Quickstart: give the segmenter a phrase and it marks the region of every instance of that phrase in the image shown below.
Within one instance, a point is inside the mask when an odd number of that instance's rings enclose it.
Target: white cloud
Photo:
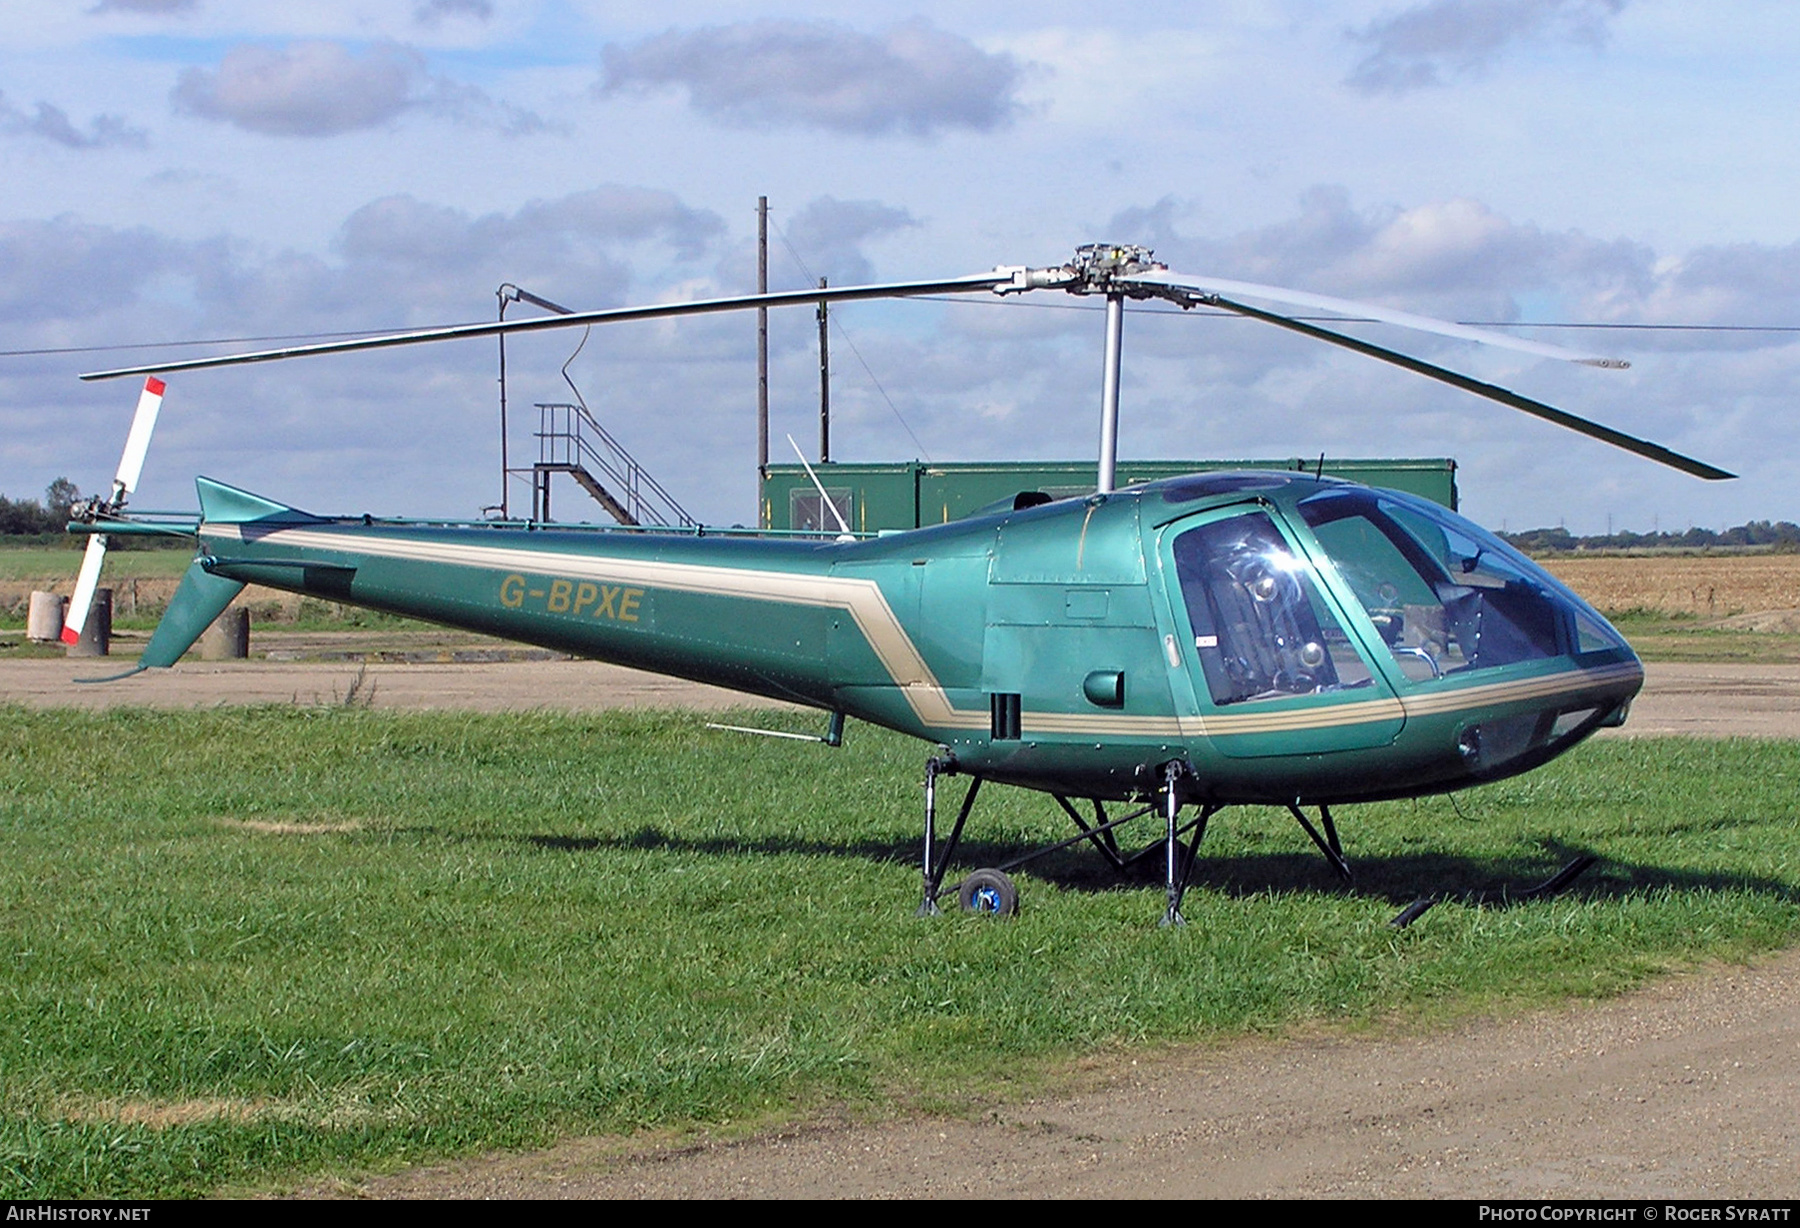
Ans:
[[[85,130],[77,126],[62,108],[42,100],[36,102],[34,112],[29,114],[14,106],[0,92],[0,132],[34,136],[74,149],[91,149],[115,146],[141,147],[147,143],[147,133],[118,115],[100,114],[90,120]]]
[[[430,73],[418,51],[395,43],[377,43],[358,53],[341,42],[318,40],[295,43],[279,49],[246,43],[228,50],[216,70],[194,67],[183,70],[171,97],[178,110],[264,134],[294,137],[324,137],[389,124],[404,113],[417,108],[465,122],[490,126],[517,134],[544,130],[548,126],[537,115],[491,98],[474,86]]]
[[[1659,281],[1655,255],[1646,245],[1597,239],[1577,231],[1553,232],[1510,220],[1477,200],[1453,198],[1402,208],[1358,209],[1341,186],[1320,186],[1302,195],[1296,214],[1261,227],[1212,238],[1190,237],[1179,228],[1184,207],[1172,199],[1116,214],[1111,226],[1117,238],[1149,244],[1178,271],[1233,277],[1363,299],[1439,317],[1514,320],[1526,317],[1525,304],[1551,300],[1561,305],[1561,317],[1612,321],[1649,315]]]
[[[73,323],[90,336],[94,318],[132,305],[149,279],[193,261],[194,250],[143,227],[123,229],[88,224],[70,217],[0,223],[0,313],[14,342],[25,339],[51,340]]]
[[[194,67],[183,72],[172,97],[180,109],[202,117],[228,122],[251,131],[287,136],[325,136],[387,123],[412,104],[414,81],[424,73],[419,55],[393,44],[378,45],[357,56],[340,43],[317,41],[296,44],[280,50],[254,45],[238,46],[227,52],[216,72]]]
[[[392,196],[368,203],[345,220],[336,247],[345,260],[344,280],[380,286],[382,294],[407,294],[414,315],[443,311],[466,297],[471,286],[489,288],[509,279],[570,306],[589,307],[620,303],[633,277],[621,253],[644,243],[656,244],[681,260],[699,259],[725,228],[717,215],[688,207],[670,193],[618,185],[609,185],[554,199],[528,202],[512,214],[471,215],[459,209],[422,202],[410,196]]]
[[[863,135],[902,132],[921,137],[956,128],[987,131],[1009,124],[1019,109],[1013,95],[1021,77],[1018,64],[1008,55],[986,53],[969,41],[914,18],[871,36],[834,23],[764,20],[670,32],[629,45],[610,44],[603,49],[603,92],[683,86],[697,111],[743,126],[800,125]]]
[[[1598,46],[1605,38],[1607,22],[1622,10],[1627,0],[1431,0],[1354,32],[1353,39],[1372,48],[1347,77],[1347,83],[1364,93],[1396,93],[1445,84],[1451,79],[1481,74],[1519,44],[1551,40],[1570,41]]]
[[[907,210],[870,200],[840,201],[827,195],[811,201],[793,217],[784,230],[789,242],[812,275],[828,277],[833,284],[842,285],[873,281],[873,267],[861,249],[864,243],[920,224]]]
[[[428,27],[436,27],[447,18],[468,18],[483,22],[490,21],[494,11],[491,0],[426,0],[415,7],[414,14],[415,21]]]
[[[188,11],[197,7],[197,0],[100,0],[94,7],[94,12],[117,11],[150,14],[161,14]]]
[[[643,270],[686,269],[717,252],[722,220],[657,189],[612,185],[525,204],[513,212],[478,214],[402,196],[371,201],[343,221],[332,258],[258,248],[222,239],[183,244],[144,228],[113,228],[65,218],[0,224],[0,314],[11,350],[217,337],[333,332],[492,318],[495,286],[508,279],[575,307],[601,306],[652,293],[632,290]],[[213,472],[325,507],[351,503],[399,512],[435,505],[439,510],[473,514],[471,490],[487,499],[492,465],[493,343],[450,345],[170,379],[171,400],[147,498],[187,505],[183,484],[195,472]],[[154,350],[0,358],[0,403],[9,406],[0,436],[0,490],[22,490],[41,468],[70,473],[81,484],[101,483],[118,444],[103,426],[72,438],[71,420],[105,422],[130,399],[116,386],[77,384],[73,371],[198,351]],[[627,405],[717,403],[706,374],[687,371],[705,324],[668,339],[650,328],[594,336],[578,374],[595,403],[619,411],[607,392],[621,379],[633,390]],[[521,401],[567,398],[555,371],[581,338],[576,331],[516,342],[514,388]],[[420,465],[443,472],[449,495],[418,495]],[[615,419],[615,430],[635,443],[654,428]],[[734,351],[748,351],[748,333],[741,327],[728,337]]]

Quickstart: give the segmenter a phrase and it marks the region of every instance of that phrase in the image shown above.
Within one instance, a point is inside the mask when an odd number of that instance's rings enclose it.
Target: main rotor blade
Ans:
[[[309,356],[361,351],[445,340],[493,336],[596,324],[678,317],[753,308],[990,290],[1017,282],[1016,269],[998,269],[993,272],[939,280],[776,292],[705,300],[575,312],[564,315],[448,326],[255,352],[152,364],[81,374],[84,381],[223,367]]]
[[[1732,479],[1737,475],[1646,441],[1509,391],[1392,350],[1210,294],[1203,301],[1211,305],[1359,352],[1527,413],[1659,463],[1708,480]]]
[[[1203,297],[1222,294],[1266,300],[1291,306],[1330,311],[1341,314],[1535,355],[1610,369],[1623,369],[1630,366],[1626,360],[1583,352],[1361,302],[1280,287],[1223,279],[1154,271],[1120,276],[1119,282],[1195,291]]]

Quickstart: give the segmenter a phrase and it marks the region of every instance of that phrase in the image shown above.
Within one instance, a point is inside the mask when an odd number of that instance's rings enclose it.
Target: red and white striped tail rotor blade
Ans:
[[[107,538],[100,533],[89,537],[75,589],[61,635],[63,642],[72,645],[78,641],[87,618],[98,583],[102,563],[107,547]]]
[[[114,500],[118,501],[121,495],[135,491],[162,401],[166,385],[163,380],[153,377],[147,378],[139,400],[115,480]]]
[[[166,388],[164,381],[152,376],[147,378],[136,408],[124,450],[116,474],[110,502],[114,511],[122,508],[127,498],[137,487]],[[103,532],[90,535],[61,637],[64,642],[72,645],[78,641],[87,619],[98,584],[108,541]]]

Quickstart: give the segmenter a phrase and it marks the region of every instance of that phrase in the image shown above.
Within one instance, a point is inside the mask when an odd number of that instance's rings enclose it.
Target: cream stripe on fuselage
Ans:
[[[548,574],[694,593],[846,610],[921,722],[930,727],[967,729],[988,727],[988,714],[956,711],[873,580],[558,552],[295,529],[277,529],[251,539],[294,548],[333,551],[488,570]],[[201,535],[243,539],[236,525],[207,526]]]

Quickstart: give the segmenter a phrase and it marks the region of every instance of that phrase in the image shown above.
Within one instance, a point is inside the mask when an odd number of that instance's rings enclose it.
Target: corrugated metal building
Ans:
[[[1055,498],[1083,496],[1094,490],[1095,464],[1092,460],[1076,462],[828,463],[816,467],[821,483],[849,526],[858,533],[918,527],[956,520],[993,505],[1008,505],[1019,492],[1040,491]],[[1455,510],[1457,506],[1456,462],[1449,458],[1416,459],[1325,459],[1323,474],[1420,495]],[[769,465],[759,496],[761,528],[829,531],[835,527],[805,469],[797,464]],[[1255,468],[1314,472],[1320,462],[1298,457],[1284,460],[1119,461],[1116,480],[1119,487],[1188,473]]]

